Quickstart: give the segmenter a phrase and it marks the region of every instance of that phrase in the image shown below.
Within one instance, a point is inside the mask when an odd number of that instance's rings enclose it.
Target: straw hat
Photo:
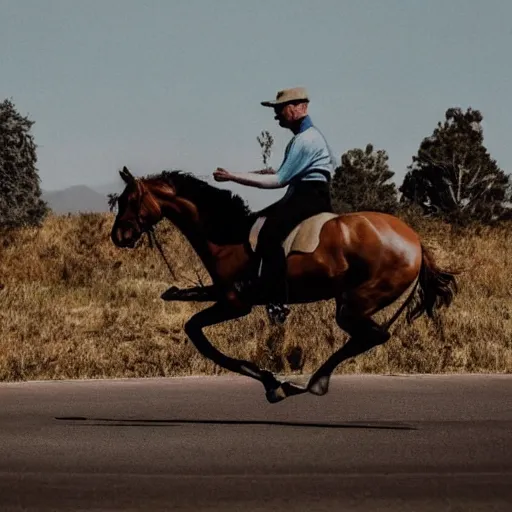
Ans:
[[[261,105],[268,107],[275,107],[275,106],[297,101],[302,101],[309,102],[309,97],[307,91],[304,87],[297,87],[295,88],[285,89],[277,92],[276,99],[275,101],[267,101],[261,102]]]

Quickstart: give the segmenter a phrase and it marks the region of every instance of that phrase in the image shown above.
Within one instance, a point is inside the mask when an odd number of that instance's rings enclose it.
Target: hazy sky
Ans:
[[[38,148],[38,166],[44,190],[60,189],[76,184],[97,186],[117,180],[117,170],[126,164],[138,175],[177,167],[208,176],[218,165],[237,172],[261,167],[261,158],[256,136],[267,128],[277,139],[271,163],[277,168],[291,134],[276,125],[271,110],[260,106],[260,101],[274,98],[277,89],[299,85],[308,87],[312,99],[310,114],[339,156],[352,147],[364,147],[368,141],[387,151],[399,184],[423,137],[430,135],[448,107],[477,108],[483,112],[485,144],[504,171],[512,172],[511,140],[512,134],[512,0],[503,0],[259,0],[0,0],[0,101],[11,97],[21,114],[27,114],[36,122],[33,131]],[[258,203],[271,197],[268,192],[243,189],[243,195]]]

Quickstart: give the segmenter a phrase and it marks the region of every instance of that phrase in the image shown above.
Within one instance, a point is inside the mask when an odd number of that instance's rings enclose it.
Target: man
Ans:
[[[309,98],[306,89],[299,87],[280,91],[276,94],[276,100],[260,102],[263,106],[273,108],[276,119],[281,127],[291,130],[294,135],[286,148],[283,162],[277,171],[262,170],[245,173],[231,173],[219,167],[213,174],[216,181],[230,181],[249,186],[268,189],[280,188],[288,186],[288,190],[282,199],[265,209],[262,213],[266,219],[259,235],[257,251],[262,263],[262,277],[268,297],[267,311],[272,322],[283,323],[290,311],[286,304],[286,261],[282,244],[287,235],[302,221],[318,213],[332,210],[329,185],[335,165],[335,159],[324,137],[313,124],[308,112]]]

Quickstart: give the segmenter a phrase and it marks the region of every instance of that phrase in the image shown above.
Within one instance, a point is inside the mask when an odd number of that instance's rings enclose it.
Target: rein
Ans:
[[[149,246],[151,248],[153,248],[153,243],[157,248],[167,267],[173,279],[176,281],[177,277],[172,268],[169,262],[166,257],[162,247],[158,240],[154,231],[154,227],[152,224],[151,226],[142,228],[144,232],[147,233]],[[136,180],[138,190],[140,194],[139,205],[139,210],[143,198],[147,191],[143,184],[138,180]],[[156,203],[156,201],[150,193],[149,195],[153,203]]]
[[[154,227],[152,226],[145,230],[146,234],[147,233],[149,245],[150,248],[153,248],[153,243],[157,248],[161,255],[172,277],[173,277],[176,281],[177,277],[172,268],[169,262],[166,257],[162,247],[158,240],[154,231]]]

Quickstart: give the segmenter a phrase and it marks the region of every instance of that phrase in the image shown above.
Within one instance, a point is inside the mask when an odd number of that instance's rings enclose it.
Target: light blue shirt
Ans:
[[[290,182],[315,180],[320,181],[329,182],[335,169],[336,163],[334,156],[325,139],[321,133],[313,124],[310,117],[306,116],[302,121],[299,132],[294,136],[286,147],[284,159],[276,174],[279,184],[287,186]]]

